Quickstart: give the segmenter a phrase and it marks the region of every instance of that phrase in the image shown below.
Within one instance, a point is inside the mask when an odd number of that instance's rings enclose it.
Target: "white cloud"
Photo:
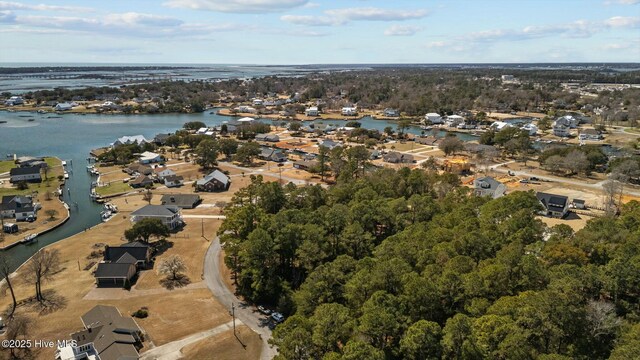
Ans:
[[[279,12],[298,7],[303,6],[308,4],[308,0],[169,0],[162,4],[169,7],[193,9],[196,10],[205,10],[229,13],[254,13]]]
[[[617,1],[619,4],[630,5],[640,4],[640,0],[619,0]]]
[[[607,26],[615,28],[624,27],[640,27],[640,17],[630,17],[616,16],[608,19],[603,22]]]
[[[404,25],[393,25],[384,31],[384,35],[389,36],[410,36],[421,30],[422,29],[418,26]]]
[[[57,6],[41,4],[37,5],[32,5],[15,2],[0,1],[0,10],[21,10],[44,11],[53,11],[76,12],[88,12],[93,11],[92,9],[83,7],[63,6]]]
[[[324,11],[324,15],[320,16],[302,15],[282,15],[280,20],[298,25],[313,26],[333,26],[344,25],[352,21],[399,21],[419,19],[428,15],[428,11],[423,9],[415,10],[401,10],[385,9],[368,7],[366,8],[355,8],[333,9]]]
[[[343,20],[324,16],[318,17],[319,16],[297,15],[284,15],[279,18],[286,22],[298,25],[315,26],[333,26],[343,24],[344,22]]]
[[[447,46],[447,42],[443,41],[434,41],[427,44],[428,49],[429,48],[442,48]]]
[[[385,9],[368,7],[366,8],[355,8],[335,9],[324,11],[328,15],[333,16],[338,18],[356,21],[359,20],[382,21],[399,21],[423,18],[429,14],[425,9],[413,10],[399,10]]]
[[[165,16],[127,12],[129,13],[115,14],[110,14],[105,17],[105,23],[117,25],[138,26],[140,25],[145,26],[157,26],[161,27],[170,26],[177,26],[183,24],[183,21],[178,19]]]

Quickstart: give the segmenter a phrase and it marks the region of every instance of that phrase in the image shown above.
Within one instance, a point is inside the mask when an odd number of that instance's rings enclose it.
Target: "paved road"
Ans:
[[[185,218],[191,218],[210,219],[218,219],[222,220],[226,219],[226,216],[222,215],[207,215],[187,214],[183,214],[182,217]]]
[[[259,313],[251,306],[243,302],[234,295],[226,286],[219,272],[219,263],[221,247],[219,237],[217,236],[210,246],[205,256],[204,271],[204,281],[213,294],[219,302],[229,309],[231,309],[232,304],[235,305],[235,313],[237,318],[254,331],[260,335],[263,341],[261,360],[270,360],[276,355],[277,351],[269,345],[267,341],[271,336],[271,331],[267,325],[267,317]]]
[[[233,329],[233,321],[223,324],[212,329],[197,333],[176,341],[171,342],[151,349],[141,354],[140,359],[143,360],[174,360],[182,358],[183,356],[181,349],[188,345],[195,343],[204,339]],[[242,325],[241,321],[236,320],[236,326]]]

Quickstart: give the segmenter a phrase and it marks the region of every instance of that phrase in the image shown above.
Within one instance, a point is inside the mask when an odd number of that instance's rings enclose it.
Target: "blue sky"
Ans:
[[[640,62],[640,0],[383,0],[167,0],[43,1],[0,1],[0,62],[192,63],[235,64],[437,63],[520,62]]]

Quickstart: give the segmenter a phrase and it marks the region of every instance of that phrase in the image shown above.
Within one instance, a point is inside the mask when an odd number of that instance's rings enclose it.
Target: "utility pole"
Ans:
[[[204,218],[202,218],[201,221],[201,236],[204,237]]]
[[[236,336],[237,338],[236,332],[235,315],[235,306],[233,302],[232,304],[232,310],[233,324],[234,336]]]

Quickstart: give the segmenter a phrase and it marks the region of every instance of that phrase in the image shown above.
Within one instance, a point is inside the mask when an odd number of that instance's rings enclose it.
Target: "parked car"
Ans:
[[[268,309],[263,306],[258,306],[257,308],[259,312],[266,315],[270,315],[271,314],[271,310]]]
[[[276,323],[280,323],[284,321],[284,316],[281,314],[277,312],[273,312],[271,315],[271,317]]]
[[[539,181],[540,179],[536,177],[530,177],[529,180],[532,181]]]

